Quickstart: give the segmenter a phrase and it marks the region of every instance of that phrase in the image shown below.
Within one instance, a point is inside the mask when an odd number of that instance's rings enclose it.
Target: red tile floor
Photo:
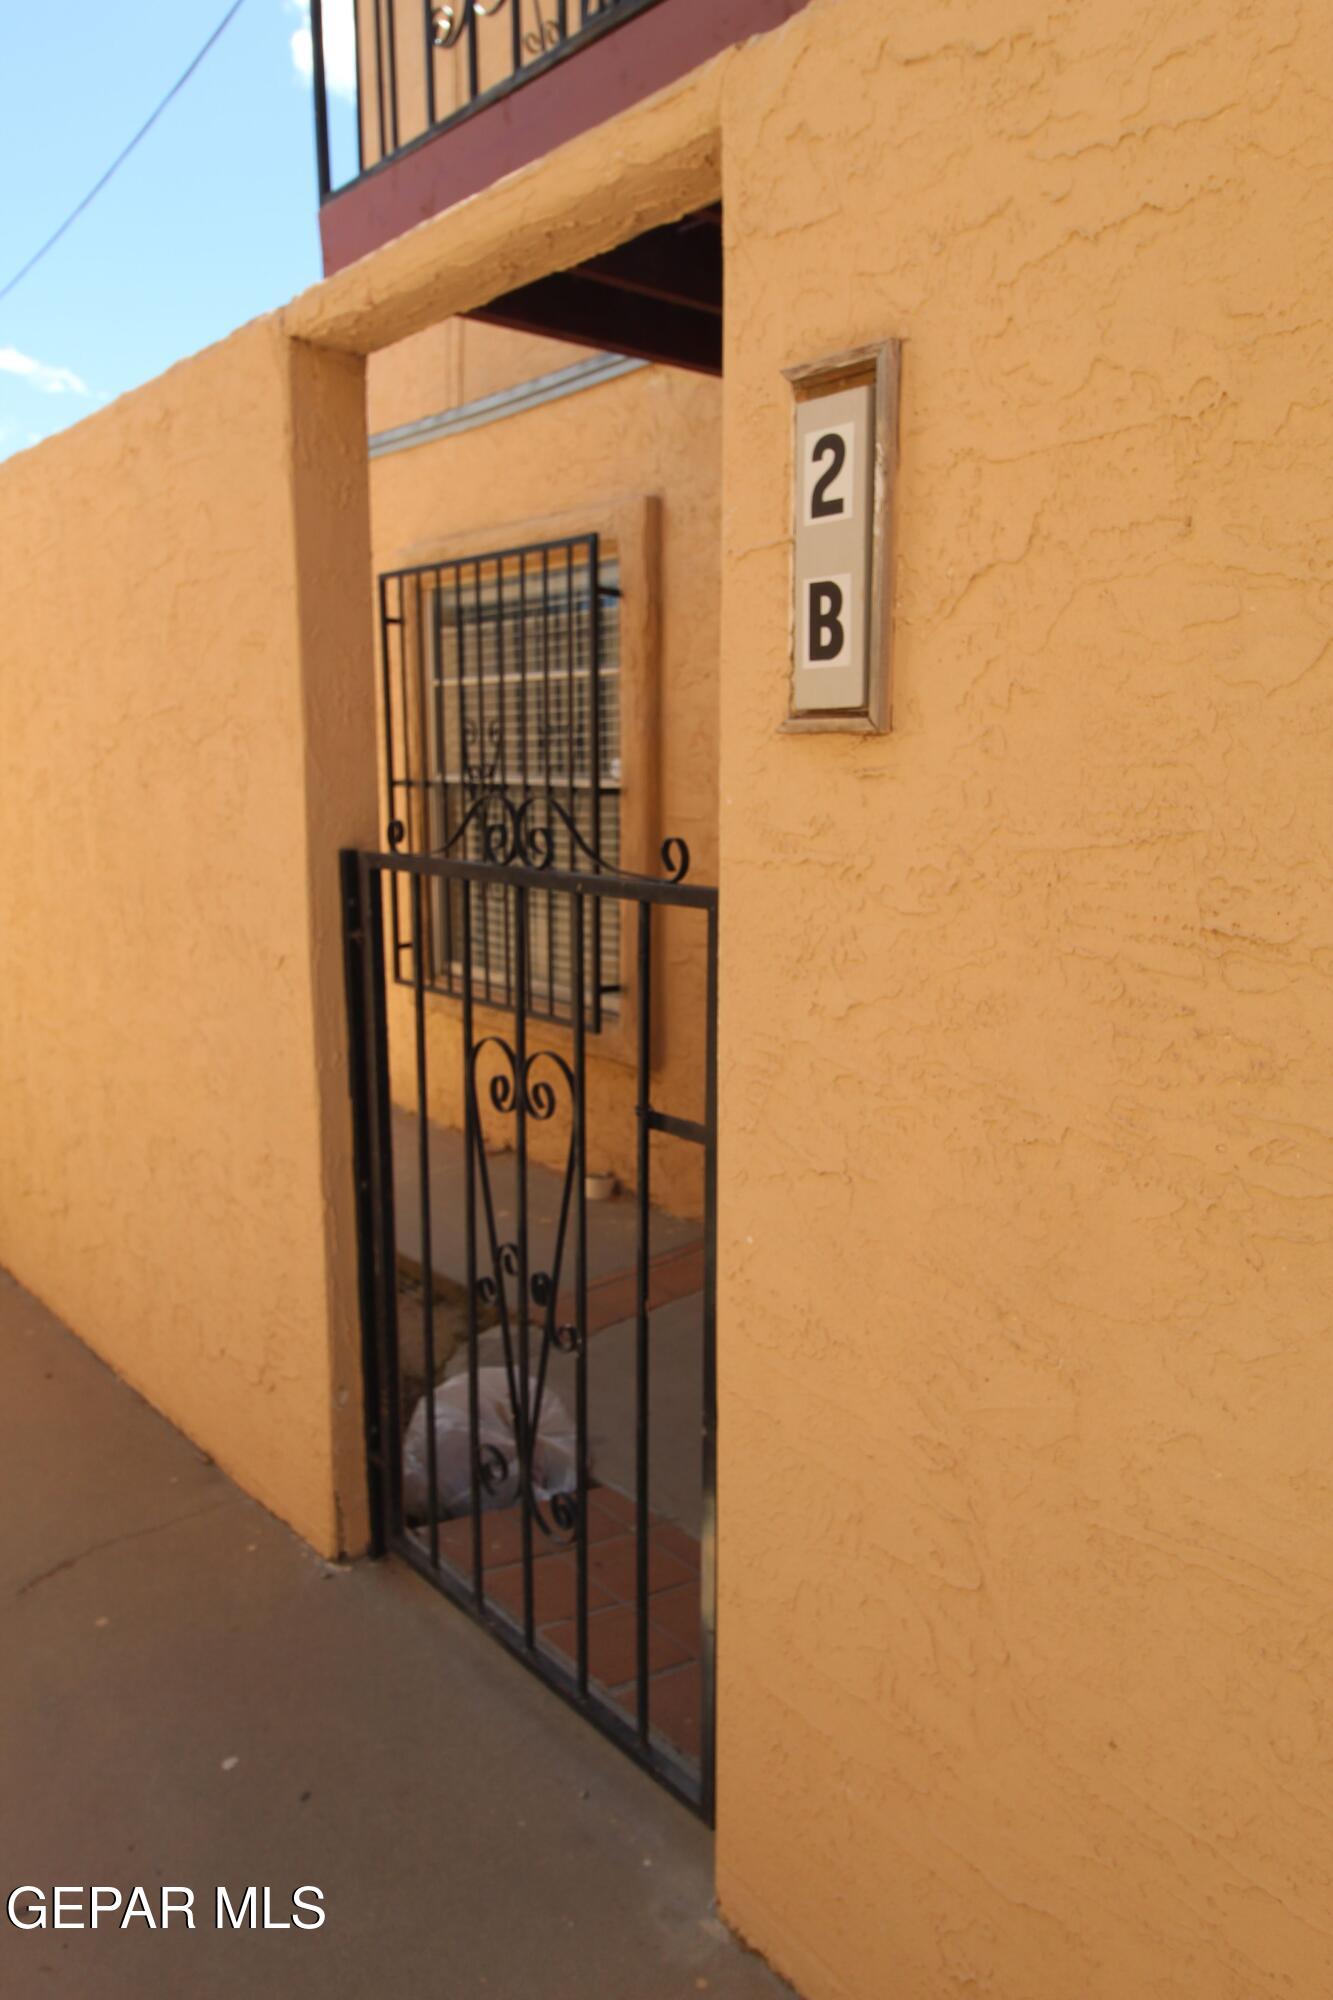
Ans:
[[[675,1524],[650,1514],[649,1551],[649,1711],[651,1727],[686,1757],[697,1760],[700,1750],[702,1690],[700,1623],[700,1555],[698,1543]],[[635,1657],[635,1501],[611,1487],[592,1487],[588,1498],[589,1672],[604,1693],[632,1717],[636,1714]],[[550,1547],[539,1531],[534,1533],[533,1587],[538,1644],[572,1663],[576,1661],[576,1556],[569,1546]],[[522,1617],[521,1508],[487,1511],[482,1529],[485,1597],[518,1619]],[[472,1521],[466,1517],[439,1523],[439,1553],[466,1577],[471,1575]]]

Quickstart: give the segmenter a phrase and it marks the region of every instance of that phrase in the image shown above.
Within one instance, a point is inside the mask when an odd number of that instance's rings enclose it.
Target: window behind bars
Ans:
[[[485,861],[487,826],[526,805],[525,825],[549,829],[551,866],[574,870],[619,865],[621,776],[619,571],[613,550],[592,535],[386,573],[380,583],[389,795],[394,819],[414,850]],[[528,892],[528,1008],[534,1015],[568,1021],[571,1007],[572,899],[554,890]],[[471,890],[472,992],[475,1001],[507,1009],[514,1005],[516,900],[511,886],[493,881]],[[587,927],[585,981],[591,1030],[620,1011],[619,904],[595,898]],[[436,880],[430,886],[427,979],[435,992],[462,993],[462,883]],[[410,932],[396,930],[397,975],[410,979]]]

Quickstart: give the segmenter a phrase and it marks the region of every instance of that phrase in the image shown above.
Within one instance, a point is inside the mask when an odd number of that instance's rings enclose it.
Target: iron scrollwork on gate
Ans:
[[[505,1037],[490,1031],[474,1040],[466,1053],[468,1098],[473,1132],[482,1134],[480,1064],[487,1050],[499,1056],[501,1066],[489,1079],[485,1095],[495,1113],[546,1124],[554,1119],[563,1089],[572,1116],[561,1176],[560,1204],[546,1269],[529,1269],[526,1244],[500,1238],[487,1146],[479,1141],[475,1150],[477,1180],[482,1196],[484,1247],[491,1267],[476,1280],[477,1305],[498,1318],[518,1464],[513,1469],[498,1446],[480,1447],[477,1477],[491,1494],[506,1488],[515,1468],[523,1501],[542,1535],[571,1543],[577,1531],[577,1508],[568,1492],[551,1493],[548,1516],[539,1499],[534,1471],[551,1351],[577,1357],[582,1341],[578,1327],[559,1317],[560,1282],[564,1266],[575,1171],[575,1074],[569,1062],[554,1050],[540,1049],[521,1057]],[[494,867],[549,871],[555,863],[557,829],[564,831],[573,850],[599,874],[613,873],[605,859],[594,851],[557,797],[535,793],[516,803],[502,787],[482,789],[444,851],[467,850],[469,831],[478,827],[486,860]],[[691,865],[687,842],[670,836],[660,846],[666,882],[682,883]],[[647,883],[659,879],[615,869],[625,883]],[[534,1364],[525,1337],[536,1326],[539,1349]],[[535,1075],[540,1065],[549,1066],[550,1075]]]
[[[557,1311],[570,1215],[575,1161],[574,1128],[571,1117],[557,1221],[547,1269],[525,1270],[524,1246],[514,1240],[500,1240],[487,1148],[477,1147],[477,1176],[482,1194],[484,1240],[491,1268],[476,1279],[477,1304],[498,1317],[518,1461],[518,1489],[541,1533],[572,1542],[577,1528],[577,1511],[567,1492],[551,1494],[549,1519],[540,1504],[534,1470],[551,1351],[577,1356],[582,1340],[577,1326],[561,1320]],[[571,1066],[555,1051],[539,1050],[527,1055],[521,1078],[514,1048],[502,1037],[488,1033],[473,1044],[468,1056],[468,1086],[474,1130],[480,1130],[479,1064],[488,1049],[498,1052],[503,1066],[489,1078],[487,1094],[492,1108],[503,1115],[515,1115],[521,1089],[526,1116],[540,1123],[553,1120],[558,1106],[556,1080],[568,1091],[571,1111],[576,1083]],[[482,1486],[492,1494],[508,1486],[512,1469],[499,1446],[480,1447],[477,1472]],[[518,1321],[530,1328],[534,1321],[540,1342],[534,1375],[530,1356],[523,1356]],[[554,1068],[556,1079],[533,1076],[542,1062]],[[510,1282],[521,1285],[526,1277],[527,1296],[510,1297]]]

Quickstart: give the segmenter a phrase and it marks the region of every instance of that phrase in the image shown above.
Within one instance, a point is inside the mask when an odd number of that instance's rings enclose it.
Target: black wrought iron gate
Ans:
[[[342,862],[366,1395],[366,1443],[376,1552],[400,1554],[661,1781],[711,1821],[714,1786],[716,1103],[717,890],[688,883],[684,843],[665,842],[661,879],[607,867],[553,795],[514,800],[499,789],[477,798],[442,853],[344,852]],[[657,959],[663,922],[698,928],[704,1014],[697,1104],[666,1110],[652,1101]],[[698,1417],[689,1441],[698,1505],[672,1516],[655,1497],[653,1382],[662,1380],[654,1317],[667,1268],[699,1322],[683,1345]],[[622,1269],[607,1271],[610,1211],[590,1198],[589,1048],[610,1023],[633,1063],[633,1189],[618,1205]],[[655,1137],[700,1149],[700,1216],[686,1245],[655,1256],[654,1234],[673,1221],[653,1207]],[[621,1415],[605,1465],[589,1412],[594,1401]],[[607,1010],[607,932],[630,975]],[[446,1050],[455,1074],[433,1075]]]

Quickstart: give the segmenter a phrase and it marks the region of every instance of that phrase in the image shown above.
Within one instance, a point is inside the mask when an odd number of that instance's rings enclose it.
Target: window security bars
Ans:
[[[390,572],[379,579],[389,847],[479,861],[492,857],[512,812],[523,812],[526,829],[540,825],[551,865],[566,870],[618,867],[620,855],[619,569],[592,535]],[[553,892],[533,892],[518,903],[501,877],[479,886],[470,915],[467,955],[477,1001],[512,1011],[521,977],[527,1013],[553,1021],[571,1021],[575,944],[572,906]],[[441,875],[430,880],[423,919],[426,990],[459,998],[464,986],[464,929],[460,883]],[[621,1011],[621,906],[595,900],[583,940],[587,1025],[594,1034]],[[404,884],[392,883],[393,972],[402,984],[412,979]]]
[[[312,0],[311,19],[317,160],[321,201],[406,147],[498,101],[593,40],[661,0]],[[330,119],[330,70],[338,82],[337,31],[340,7],[352,12],[356,93],[356,173],[343,177],[334,172]]]

